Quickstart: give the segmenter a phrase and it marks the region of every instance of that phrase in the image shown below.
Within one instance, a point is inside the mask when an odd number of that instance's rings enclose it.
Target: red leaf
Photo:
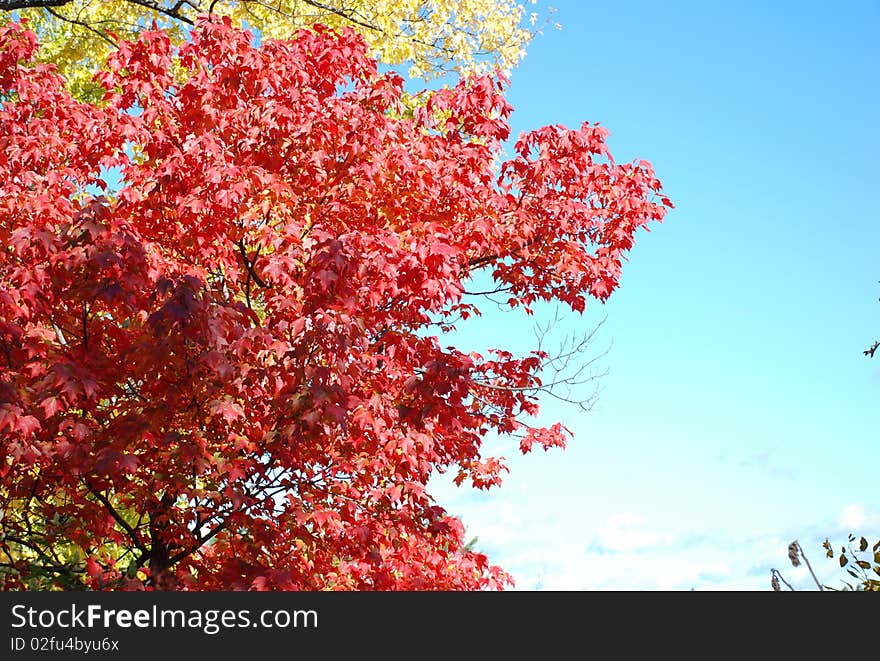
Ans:
[[[100,565],[96,562],[94,558],[89,557],[86,562],[86,573],[92,578],[98,578],[102,576],[104,571]]]
[[[58,397],[48,397],[39,404],[43,409],[47,418],[52,417],[57,412],[63,408],[63,403]]]
[[[236,420],[243,417],[244,413],[241,407],[238,403],[228,400],[224,400],[214,404],[210,409],[210,413],[213,415],[219,415],[228,423],[232,423]]]
[[[27,415],[23,416],[18,416],[16,423],[16,429],[21,432],[26,437],[32,436],[35,432],[41,428],[41,424],[39,420],[32,416]]]

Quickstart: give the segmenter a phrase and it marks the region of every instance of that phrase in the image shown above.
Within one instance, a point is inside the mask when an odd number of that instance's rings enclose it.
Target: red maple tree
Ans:
[[[504,587],[510,577],[465,545],[463,526],[432,499],[425,487],[434,470],[457,470],[458,479],[482,488],[500,483],[501,460],[481,455],[481,442],[491,432],[519,438],[522,449],[565,445],[565,427],[530,428],[545,352],[517,357],[500,349],[484,356],[441,345],[437,335],[479,310],[463,296],[467,280],[488,273],[516,307],[555,299],[583,312],[587,296],[605,300],[613,291],[635,232],[671,207],[648,163],[614,163],[601,126],[547,127],[520,136],[511,159],[498,163],[509,129],[503,79],[480,77],[408,100],[396,73],[380,74],[358,35],[319,28],[255,45],[252,36],[219,19],[202,18],[188,43],[175,50],[161,31],[145,31],[136,43],[123,43],[98,78],[107,91],[98,105],[75,101],[49,65],[32,63],[37,38],[15,22],[0,30],[0,417],[1,580],[7,590],[30,586],[111,589],[474,589]]]

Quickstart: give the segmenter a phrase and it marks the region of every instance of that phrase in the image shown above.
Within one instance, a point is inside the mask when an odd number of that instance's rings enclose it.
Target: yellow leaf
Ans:
[[[131,0],[74,0],[56,7],[19,10],[14,14],[27,19],[43,44],[39,59],[57,64],[71,89],[79,98],[95,100],[100,91],[91,78],[120,41],[134,39],[139,31],[150,27],[154,21],[158,28],[168,30],[174,43],[182,42],[199,13],[213,5],[213,14],[229,15],[237,25],[244,23],[263,39],[288,37],[298,29],[319,23],[335,28],[351,27],[363,35],[375,57],[389,65],[407,65],[410,77],[432,78],[453,71],[461,73],[482,72],[497,69],[507,75],[525,54],[525,48],[535,33],[524,7],[515,0],[329,0],[319,3],[294,0],[269,3],[249,0],[181,3],[164,0],[156,2],[160,11],[150,10]]]

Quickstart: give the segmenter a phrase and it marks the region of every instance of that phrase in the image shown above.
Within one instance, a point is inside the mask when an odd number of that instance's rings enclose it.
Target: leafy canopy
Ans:
[[[583,312],[588,298],[606,299],[617,286],[623,258],[639,228],[662,219],[670,205],[648,163],[614,163],[601,126],[545,127],[519,136],[513,157],[500,161],[510,110],[498,79],[474,76],[408,105],[397,74],[379,74],[366,41],[351,30],[305,29],[289,40],[264,39],[259,47],[227,18],[201,17],[188,42],[177,46],[167,32],[148,30],[116,49],[98,80],[105,92],[101,103],[78,103],[49,64],[34,64],[38,37],[15,22],[0,30],[0,357],[0,503],[0,565],[5,586],[178,589],[471,589],[505,586],[509,577],[465,544],[462,527],[425,490],[432,472],[449,470],[480,489],[500,483],[503,460],[480,453],[487,433],[515,438],[522,451],[565,444],[567,429],[530,427],[547,354],[471,353],[441,343],[442,332],[479,311],[464,285],[481,273],[506,291],[511,307],[555,300]]]
[[[363,34],[373,56],[390,65],[408,64],[411,77],[434,76],[449,70],[469,71],[497,66],[506,72],[521,59],[532,34],[525,24],[525,8],[515,0],[386,0],[299,0],[266,2],[258,0],[178,2],[174,0],[141,1],[137,0],[73,0],[63,1],[25,0],[0,3],[0,8],[18,8],[20,15],[29,19],[29,25],[40,37],[43,44],[39,58],[59,64],[78,96],[92,91],[91,75],[121,40],[132,39],[154,22],[168,33],[174,43],[184,42],[199,13],[207,12],[230,16],[236,25],[247,25],[266,38],[288,38],[296,29],[320,23],[335,28],[351,27]]]

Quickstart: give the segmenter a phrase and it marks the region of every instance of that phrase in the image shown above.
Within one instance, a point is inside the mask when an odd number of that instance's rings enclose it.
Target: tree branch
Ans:
[[[337,16],[366,29],[376,32],[382,32],[382,30],[371,24],[355,17],[338,8],[313,0],[304,0],[305,4]],[[282,11],[278,7],[259,0],[254,0],[254,3],[283,15],[293,18],[294,16]],[[247,5],[248,1],[243,4]]]
[[[237,244],[241,256],[250,277],[255,281],[257,285],[263,288],[269,288],[269,285],[267,284],[255,273],[254,269],[258,256],[259,258],[260,247],[258,247],[252,260],[247,257],[247,251],[244,244],[244,240],[240,239]]]
[[[119,45],[111,39],[104,33],[103,33],[84,22],[79,20],[67,17],[59,13],[48,7],[45,7],[47,12],[61,20],[81,27],[91,32],[115,48]]]
[[[138,548],[146,553],[146,547],[140,539],[136,531],[128,523],[116,510],[105,495],[95,490],[86,482],[88,490],[108,511],[116,522],[123,528]]]
[[[63,6],[69,4],[73,0],[0,0],[0,10],[9,11],[13,11],[18,9],[35,8],[43,8]]]
[[[90,311],[90,307],[84,300],[81,305],[82,311],[82,335],[83,349],[88,352],[88,316]]]
[[[158,12],[175,19],[181,21],[190,25],[194,25],[194,21],[185,16],[179,11],[182,4],[185,4],[179,2],[173,7],[163,7],[160,3],[147,0],[126,0],[126,1]]]

